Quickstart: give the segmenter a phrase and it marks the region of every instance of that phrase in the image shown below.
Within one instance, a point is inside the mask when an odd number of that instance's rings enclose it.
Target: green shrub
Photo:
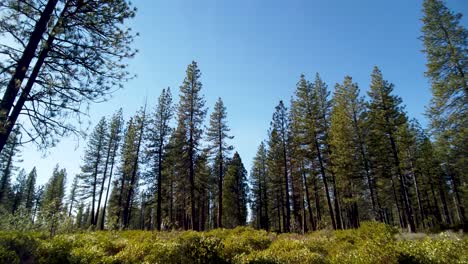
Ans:
[[[223,246],[220,239],[216,237],[212,236],[206,236],[201,233],[191,231],[187,231],[181,235],[178,239],[179,246],[180,252],[182,259],[181,263],[225,263],[225,261],[222,257],[222,250]]]
[[[76,241],[76,235],[58,235],[51,239],[42,242],[39,248],[39,263],[50,264],[62,264],[69,263],[69,259],[70,253],[73,247],[77,245]]]
[[[22,262],[33,261],[35,257],[37,248],[38,246],[37,237],[29,233],[11,232],[0,232],[0,248],[2,248],[2,258],[12,259],[12,254],[16,254],[16,259]],[[0,263],[10,263],[2,260]],[[13,264],[17,261],[12,261]]]
[[[143,260],[147,263],[163,263],[172,264],[181,263],[181,258],[179,252],[180,248],[178,243],[167,241],[162,241],[152,244],[152,245],[147,252]]]
[[[329,247],[330,261],[333,263],[396,263],[397,259],[397,254],[395,251],[395,235],[397,234],[397,230],[382,223],[372,222],[363,222],[359,229],[342,230],[334,232],[335,236],[330,240]]]
[[[206,232],[181,231],[165,232],[131,231],[110,232],[102,231],[58,235],[52,238],[36,233],[22,233],[10,231],[0,232],[0,263],[65,263],[118,264],[151,263],[183,264],[198,263],[330,263],[468,263],[468,237],[447,232],[439,235],[413,234],[397,234],[397,230],[380,223],[364,222],[360,229],[335,231],[324,230],[303,235],[295,234],[277,234],[245,227],[240,227],[233,229],[219,229]]]
[[[70,255],[68,259],[70,263],[75,264],[93,264],[106,263],[106,256],[102,250],[98,245],[94,245],[92,244],[90,245],[85,247],[81,247],[73,248],[70,253]]]
[[[0,263],[4,263],[19,264],[20,262],[20,260],[15,251],[9,250],[5,248],[2,246],[0,246]]]
[[[433,238],[429,237],[419,240],[403,240],[398,242],[397,250],[399,254],[398,259],[400,263],[422,263],[420,264],[429,263],[468,263],[468,246],[466,241],[447,233],[443,233]]]
[[[312,252],[309,248],[308,244],[305,241],[292,238],[291,235],[281,235],[265,250],[252,252],[251,254],[245,255],[237,255],[234,262],[241,263],[284,263],[299,264],[303,263],[308,264],[323,263],[327,263],[327,262],[324,256],[316,252]]]
[[[227,235],[223,241],[223,257],[228,260],[232,260],[236,256],[242,254],[248,254],[254,251],[260,251],[268,248],[272,242],[272,237],[270,237],[266,231],[262,230],[255,230],[252,228],[242,227],[244,228],[237,228],[233,230]]]

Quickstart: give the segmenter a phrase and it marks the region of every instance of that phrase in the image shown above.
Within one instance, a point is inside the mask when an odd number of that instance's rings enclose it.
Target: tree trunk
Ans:
[[[290,224],[291,214],[290,207],[289,186],[288,167],[287,156],[287,152],[285,142],[286,139],[283,138],[283,164],[284,168],[285,194],[286,217],[284,225],[284,232],[289,232],[290,230]]]
[[[104,230],[104,226],[106,210],[107,206],[108,198],[110,190],[111,182],[113,174],[113,170],[114,166],[115,156],[117,150],[117,146],[119,145],[116,144],[114,149],[112,158],[111,162],[111,166],[110,170],[108,183],[106,193],[105,199],[103,207],[101,221],[100,226],[100,230]]]
[[[139,155],[141,144],[143,137],[144,126],[146,110],[146,103],[145,106],[142,117],[139,129],[139,132],[138,139],[134,155],[132,174],[128,192],[126,205],[124,209],[124,228],[128,228],[130,222],[131,206],[133,192],[135,188],[136,181],[138,168]]]
[[[161,230],[162,220],[162,208],[161,210],[162,202],[162,172],[163,168],[162,163],[163,143],[163,138],[160,137],[159,142],[158,157],[157,186],[157,203],[156,216],[156,220],[157,230]]]
[[[223,161],[222,144],[222,140],[220,137],[219,142],[220,142],[219,149],[219,165],[218,186],[218,203],[217,222],[216,224],[218,228],[222,228],[223,227],[222,223],[223,205]],[[221,136],[221,131],[220,134]]]
[[[321,173],[323,182],[324,184],[325,195],[326,195],[329,212],[332,225],[333,229],[337,230],[337,225],[336,225],[334,213],[328,186],[328,182],[327,182],[325,170],[322,158],[321,152],[316,134],[314,132],[314,137],[317,154]]]
[[[457,180],[455,178],[455,174],[450,171],[448,171],[448,173],[452,186],[454,194],[455,205],[457,210],[457,214],[459,219],[460,224],[466,225],[465,224],[465,212],[463,204],[461,201],[459,189]]]
[[[49,0],[46,5],[39,19],[36,24],[23,53],[16,66],[14,73],[7,86],[0,104],[0,152],[1,152],[8,138],[14,123],[8,123],[7,119],[23,81],[29,68],[30,64],[34,57],[38,46],[43,36],[47,30],[47,24],[48,24],[57,4],[58,0]]]
[[[307,208],[309,216],[311,226],[313,231],[315,231],[317,227],[316,224],[313,214],[312,209],[310,198],[309,189],[306,175],[304,170],[302,173],[304,185],[304,188],[306,196]],[[305,221],[304,224],[305,226]]]

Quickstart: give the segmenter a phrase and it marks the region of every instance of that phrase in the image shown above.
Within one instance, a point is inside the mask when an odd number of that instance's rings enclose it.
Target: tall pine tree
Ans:
[[[197,211],[195,197],[195,159],[202,135],[202,125],[206,115],[205,101],[201,93],[202,85],[200,78],[201,74],[197,64],[194,60],[192,63],[188,65],[186,72],[186,76],[180,88],[180,95],[178,111],[178,121],[184,132],[184,142],[183,149],[186,154],[187,159],[186,163],[188,175],[189,187],[190,217],[190,225],[192,229],[197,230],[199,226],[197,222]]]
[[[233,139],[233,136],[229,136],[227,132],[231,131],[227,125],[227,114],[226,109],[221,98],[219,98],[215,105],[213,112],[210,116],[210,125],[206,133],[210,151],[213,158],[213,163],[215,171],[217,171],[217,187],[218,185],[217,193],[218,197],[217,218],[216,227],[222,228],[223,202],[223,180],[226,157],[233,148],[233,147],[225,141],[229,139]]]

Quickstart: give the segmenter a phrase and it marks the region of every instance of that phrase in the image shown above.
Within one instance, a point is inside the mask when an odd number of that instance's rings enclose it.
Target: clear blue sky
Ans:
[[[103,115],[111,115],[118,107],[123,107],[125,116],[131,115],[147,100],[152,109],[162,88],[170,86],[177,101],[179,87],[184,77],[186,66],[193,60],[197,61],[202,73],[203,90],[210,113],[217,97],[222,97],[228,110],[228,123],[235,138],[232,143],[240,154],[248,171],[259,142],[267,138],[267,131],[274,107],[282,99],[289,102],[301,73],[312,79],[318,71],[331,89],[348,74],[359,84],[362,91],[367,91],[373,66],[378,65],[387,79],[395,84],[395,92],[402,97],[410,117],[416,117],[425,125],[424,110],[430,98],[429,84],[424,76],[425,64],[420,37],[422,0],[399,0],[387,1],[365,0],[358,1],[340,0],[299,0],[281,1],[277,0],[201,1],[178,0],[164,1],[135,1],[139,12],[131,25],[140,35],[135,44],[140,52],[131,62],[131,71],[137,74],[137,78],[128,83],[107,102],[91,106],[90,120],[94,126]],[[24,147],[22,156],[25,161],[19,165],[28,171],[34,166],[38,167],[39,183],[45,183],[57,162],[69,172],[68,183],[78,171],[86,142],[82,140],[78,143],[74,138],[64,138],[58,146],[49,150],[45,158],[31,145]],[[448,5],[451,9],[466,15],[468,10],[468,0],[449,0]],[[466,28],[468,18],[463,18],[462,22]]]

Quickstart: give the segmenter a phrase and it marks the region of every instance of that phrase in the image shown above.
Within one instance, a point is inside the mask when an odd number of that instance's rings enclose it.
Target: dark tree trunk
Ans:
[[[398,196],[396,192],[395,184],[393,178],[393,176],[391,176],[392,188],[394,198],[396,207],[397,207],[397,211],[399,219],[400,227],[403,228],[406,226],[405,222],[401,213],[401,209],[400,204],[398,198]]]
[[[324,166],[321,152],[318,141],[317,137],[314,133],[314,138],[319,164],[323,182],[324,184],[324,188],[328,206],[331,221],[333,229],[337,230],[337,227],[333,210],[329,189]]]
[[[162,204],[162,173],[163,167],[162,163],[163,145],[163,138],[160,138],[159,141],[158,157],[157,186],[157,198],[156,219],[156,225],[157,230],[161,230],[162,220],[162,208],[161,210]]]
[[[460,224],[466,224],[465,216],[465,212],[463,204],[461,200],[460,195],[458,183],[453,172],[449,171],[448,170],[448,175],[450,179],[452,186],[452,187],[454,194],[455,205],[457,210],[457,214],[459,219]]]
[[[317,222],[316,225],[317,229],[319,228],[318,223],[320,223],[321,219],[322,219],[321,214],[320,198],[319,194],[319,190],[317,182],[317,177],[314,176],[313,178],[314,196],[315,206],[317,218]]]
[[[145,107],[140,125],[138,139],[134,155],[135,155],[133,162],[133,166],[130,184],[129,183],[129,188],[127,198],[126,205],[124,208],[124,228],[128,228],[130,221],[131,207],[131,203],[133,200],[132,198],[136,183],[138,168],[139,155],[140,151],[141,143],[143,138],[144,126],[146,110],[146,104]]]
[[[111,182],[113,174],[114,163],[115,159],[115,154],[117,150],[117,147],[116,147],[115,146],[113,153],[112,159],[111,162],[111,166],[110,170],[108,183],[106,193],[105,199],[103,207],[101,220],[100,227],[101,230],[104,230],[105,217],[106,213],[108,198],[110,190]],[[117,146],[117,143],[116,145]]]
[[[95,219],[96,219],[96,225],[99,223],[97,223],[99,220],[99,214],[102,214],[100,210],[101,200],[102,202],[102,197],[104,190],[106,177],[112,149],[111,150],[112,144],[112,140],[110,137],[107,150],[106,159],[104,167],[103,177],[101,183],[101,187],[99,193],[98,203],[97,208]]]
[[[284,171],[285,197],[285,201],[286,213],[284,227],[284,232],[289,232],[290,230],[291,209],[290,207],[289,186],[288,168],[287,155],[286,145],[285,143],[286,139],[284,137],[283,140],[283,163]]]
[[[59,0],[49,0],[46,5],[39,19],[36,24],[23,53],[16,66],[14,73],[7,86],[0,104],[0,152],[2,151],[4,146],[15,123],[7,123],[8,117],[25,76],[35,55],[36,51],[43,36],[47,30],[47,25]]]
[[[316,224],[313,214],[312,209],[308,185],[307,178],[304,170],[302,173],[304,185],[305,195],[306,200],[307,204],[307,208],[309,216],[309,220],[311,225],[312,230],[315,231],[317,227]],[[304,224],[305,226],[305,221]],[[305,215],[305,212],[304,213]]]

